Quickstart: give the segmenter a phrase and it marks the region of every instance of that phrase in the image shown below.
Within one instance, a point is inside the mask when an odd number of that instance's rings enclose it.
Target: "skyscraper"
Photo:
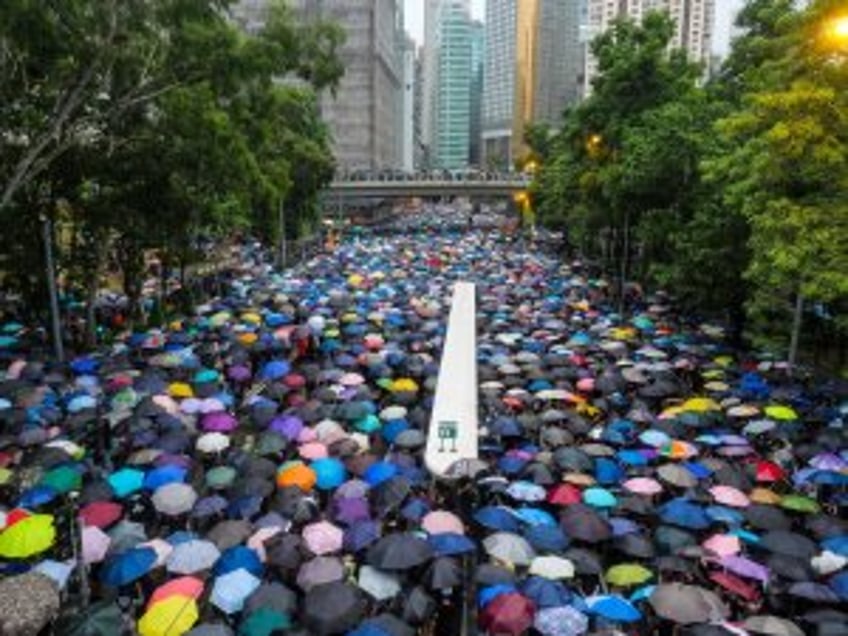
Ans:
[[[488,0],[486,22],[486,58],[484,79],[483,131],[484,163],[492,167],[507,169],[526,152],[523,141],[524,130],[529,123],[546,123],[554,127],[559,124],[564,109],[579,98],[582,81],[582,49],[579,39],[579,28],[581,0]]]
[[[475,20],[471,22],[471,68],[470,127],[469,160],[470,165],[480,167],[482,166],[482,120],[483,82],[485,47],[485,28],[482,22]]]
[[[402,132],[402,150],[400,167],[405,171],[410,172],[414,170],[415,147],[416,142],[415,127],[415,108],[416,52],[415,42],[407,35],[405,39],[403,54],[403,111],[401,116]]]
[[[403,76],[404,41],[402,0],[286,0],[298,19],[305,21],[322,18],[336,21],[346,32],[346,41],[338,53],[346,68],[335,94],[326,90],[320,97],[321,116],[330,129],[336,162],[341,170],[399,168],[403,159],[404,76]],[[261,28],[269,0],[242,0],[233,9],[234,15],[250,30]]]
[[[444,169],[461,169],[467,167],[469,159],[471,117],[472,59],[472,32],[469,0],[441,0],[436,7],[435,26],[435,62],[433,72],[433,96],[434,100],[430,133],[433,166]]]
[[[607,30],[615,19],[621,16],[627,16],[639,22],[647,12],[654,10],[667,11],[675,23],[675,30],[670,46],[683,49],[687,52],[690,60],[708,65],[711,54],[711,41],[715,17],[715,5],[713,0],[588,0],[588,41],[586,47],[584,90],[587,95],[591,90],[591,83],[598,71],[596,60],[588,48],[592,38]]]

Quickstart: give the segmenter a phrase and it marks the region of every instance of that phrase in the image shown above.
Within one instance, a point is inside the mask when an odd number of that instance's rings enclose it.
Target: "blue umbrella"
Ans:
[[[524,582],[521,587],[521,593],[531,599],[535,603],[538,608],[545,608],[569,605],[574,597],[573,593],[561,582],[548,579],[538,576],[530,576]]]
[[[657,586],[652,584],[643,586],[634,591],[629,598],[630,603],[635,603],[640,601],[647,600],[653,593],[656,587]]]
[[[676,498],[659,507],[659,512],[660,518],[665,522],[670,524],[692,529],[703,529],[708,528],[712,523],[703,508],[685,499]]]
[[[634,622],[640,620],[642,617],[641,613],[628,601],[618,596],[612,595],[605,595],[587,599],[590,613],[600,616],[614,622]]]
[[[634,466],[644,466],[648,464],[649,460],[646,454],[638,450],[628,449],[617,451],[616,456],[623,464]]]
[[[462,534],[450,533],[442,533],[434,535],[429,535],[427,540],[435,553],[439,556],[450,556],[471,553],[477,551],[477,545],[469,538]]]
[[[84,394],[73,397],[67,405],[67,410],[71,413],[78,413],[83,410],[95,408],[97,404],[96,399],[90,395]]]
[[[290,373],[291,368],[288,362],[281,360],[273,360],[266,363],[262,368],[260,372],[260,378],[266,380],[279,380]]]
[[[366,548],[377,541],[381,536],[379,523],[370,519],[356,522],[344,530],[343,545],[346,551],[353,552],[358,552]]]
[[[51,502],[58,496],[58,492],[49,486],[43,485],[37,485],[23,492],[17,505],[21,508],[26,508],[33,509]]]
[[[528,481],[521,480],[513,482],[508,486],[506,491],[508,495],[517,500],[531,502],[544,500],[547,493],[543,487]]]
[[[100,362],[90,357],[82,357],[74,360],[70,363],[70,370],[76,375],[91,375],[97,372]]]
[[[398,474],[398,467],[392,463],[383,461],[377,462],[368,467],[363,476],[363,480],[372,486],[376,486],[390,479]]]
[[[595,458],[595,477],[598,483],[605,485],[610,485],[617,484],[623,479],[624,473],[619,464],[611,459],[604,457]]]
[[[113,587],[120,587],[133,582],[147,574],[153,567],[157,560],[157,554],[153,549],[145,547],[129,549],[113,557],[106,562],[101,573],[101,581],[106,585]]]
[[[339,459],[328,457],[318,459],[312,462],[310,466],[316,474],[316,484],[319,490],[332,490],[338,487],[347,480],[347,473],[344,465]]]
[[[745,520],[744,516],[736,510],[726,506],[716,505],[710,505],[705,510],[706,515],[712,520],[734,526],[742,524]]]
[[[385,441],[390,444],[394,443],[398,435],[410,428],[409,423],[405,420],[399,419],[390,421],[383,426],[381,433]]]
[[[239,569],[244,569],[251,573],[261,577],[264,569],[261,561],[257,553],[252,549],[242,545],[236,545],[222,552],[214,567],[214,574],[219,577],[228,573],[233,572]]]
[[[241,611],[245,601],[260,585],[262,581],[246,569],[237,569],[218,576],[215,581],[209,601],[225,613],[230,614]]]
[[[517,509],[512,513],[522,522],[534,526],[558,526],[557,520],[548,512],[538,508],[528,507],[524,506]]]
[[[153,491],[167,484],[183,482],[188,470],[176,465],[165,465],[154,469],[145,476],[143,485],[145,489]]]
[[[130,468],[124,468],[111,474],[107,477],[107,481],[117,497],[122,498],[141,489],[143,485],[145,475],[142,471]]]
[[[828,584],[832,591],[844,601],[848,601],[848,571],[843,571],[831,578]]]
[[[511,509],[503,506],[487,506],[477,510],[473,515],[474,520],[479,524],[485,527],[493,530],[511,532],[518,532],[520,528],[519,523]]]
[[[848,534],[843,534],[826,538],[821,543],[823,548],[829,551],[848,558]]]
[[[710,468],[703,464],[698,462],[684,462],[682,465],[699,480],[710,476],[714,473]]]
[[[503,583],[501,584],[485,587],[478,592],[478,607],[482,609],[492,601],[499,595],[513,593],[518,591],[515,585]]]
[[[409,500],[400,511],[401,515],[406,519],[413,521],[419,521],[430,511],[430,507],[425,500],[416,497]]]
[[[501,472],[507,475],[514,475],[520,473],[528,463],[525,459],[515,456],[507,455],[498,459],[497,465]]]
[[[563,530],[557,525],[552,526],[546,525],[538,525],[536,526],[528,526],[523,530],[522,534],[532,547],[539,551],[546,552],[558,552],[566,549],[569,545],[569,541]]]
[[[250,495],[238,498],[230,502],[226,509],[227,515],[232,518],[237,519],[248,519],[258,514],[261,510],[263,501],[263,497],[256,495]]]

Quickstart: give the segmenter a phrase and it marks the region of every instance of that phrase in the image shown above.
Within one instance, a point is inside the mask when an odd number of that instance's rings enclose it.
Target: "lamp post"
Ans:
[[[53,252],[53,226],[50,218],[46,215],[41,215],[40,219],[42,223],[43,239],[45,254],[45,273],[47,281],[49,298],[54,352],[55,358],[60,363],[64,362],[64,353],[61,329],[61,320],[58,299],[55,266]]]

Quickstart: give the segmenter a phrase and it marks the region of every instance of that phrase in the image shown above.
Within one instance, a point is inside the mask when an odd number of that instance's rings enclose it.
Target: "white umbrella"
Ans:
[[[217,561],[220,556],[220,552],[213,542],[202,540],[191,540],[186,542],[178,544],[168,558],[166,564],[168,571],[180,574],[192,574],[210,569]]]
[[[198,495],[190,485],[182,483],[169,483],[157,489],[152,498],[153,503],[156,510],[164,514],[172,516],[177,516],[186,513],[192,509],[197,500]]]
[[[401,588],[400,584],[397,578],[391,574],[380,570],[369,565],[365,565],[360,568],[358,582],[358,586],[373,597],[378,601],[383,601],[393,598],[400,592]]]
[[[230,440],[228,436],[218,432],[211,432],[203,435],[198,438],[196,444],[197,450],[204,453],[217,453],[226,450],[230,445]]]
[[[552,580],[573,578],[575,574],[575,568],[573,563],[565,558],[551,555],[549,556],[540,556],[533,559],[530,565],[529,574],[536,575]]]
[[[489,555],[501,561],[517,565],[529,566],[531,562],[536,555],[533,549],[527,541],[519,535],[513,533],[503,532],[499,532],[489,536],[483,541],[484,547]]]

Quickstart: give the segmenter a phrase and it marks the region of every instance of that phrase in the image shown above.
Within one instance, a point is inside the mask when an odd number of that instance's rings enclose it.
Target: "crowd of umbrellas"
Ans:
[[[727,348],[718,327],[686,320],[662,294],[634,299],[627,316],[616,315],[606,282],[578,262],[565,263],[532,245],[506,241],[493,231],[451,231],[435,224],[388,236],[360,237],[287,272],[274,271],[255,248],[245,248],[243,264],[222,295],[161,330],[128,334],[112,347],[58,366],[29,353],[23,324],[2,325],[0,392],[0,634],[199,636],[298,634],[377,636],[449,635],[445,616],[470,615],[482,634],[773,634],[848,634],[848,561],[846,403],[837,383],[795,381],[785,365]],[[481,457],[455,463],[450,483],[434,483],[422,459],[453,282],[477,282]]]

